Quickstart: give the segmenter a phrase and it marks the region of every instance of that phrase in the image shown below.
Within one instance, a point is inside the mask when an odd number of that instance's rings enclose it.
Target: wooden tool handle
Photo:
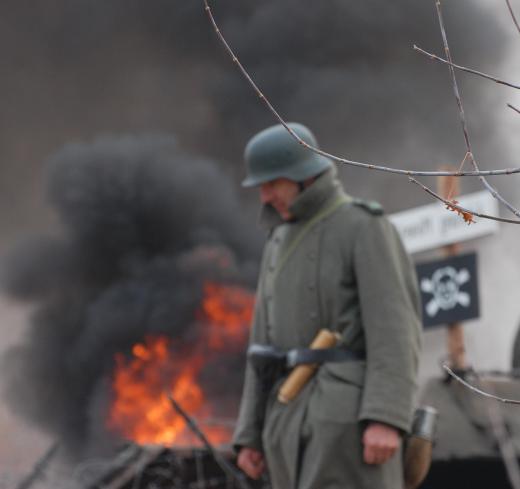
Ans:
[[[279,402],[286,404],[295,398],[312,376],[316,370],[318,366],[317,364],[305,364],[296,366],[281,386],[278,392],[278,398]],[[326,329],[321,329],[309,347],[312,349],[325,349],[334,347],[338,340],[338,335]]]

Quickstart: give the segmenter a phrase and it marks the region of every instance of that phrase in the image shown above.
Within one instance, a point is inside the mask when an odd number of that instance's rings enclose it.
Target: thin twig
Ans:
[[[512,109],[518,113],[520,113],[520,109],[517,108],[511,104],[508,103],[507,106]]]
[[[260,90],[249,74],[241,63],[221,32],[215,20],[210,8],[207,0],[203,0],[205,10],[218,37],[225,49],[244,77],[260,99],[264,103],[280,124],[284,126],[291,136],[310,151],[328,158],[335,162],[357,167],[386,172],[411,176],[458,176],[506,175],[516,173],[520,173],[520,168],[510,168],[495,170],[483,170],[460,172],[455,172],[407,170],[369,163],[359,162],[343,158],[326,152],[305,142],[291,129],[287,123],[276,110],[267,98]]]
[[[503,398],[497,396],[486,392],[473,386],[457,375],[452,371],[448,365],[443,364],[443,369],[447,371],[447,373],[457,381],[472,391],[485,397],[491,399],[493,399],[506,404],[511,404],[520,405],[520,400],[515,400]]]
[[[520,86],[513,84],[476,70],[461,66],[449,61],[434,54],[430,53],[426,51],[414,44],[413,49],[422,54],[428,57],[433,60],[443,63],[459,70],[473,74],[506,86],[517,89],[520,89]]]
[[[462,100],[459,90],[454,68],[452,65],[453,61],[452,60],[447,38],[446,31],[443,19],[440,0],[436,0],[436,5],[440,28],[444,46],[446,58],[449,62],[449,70],[451,75],[454,93],[458,105],[460,118],[467,150],[473,166],[476,171],[480,171],[474,156],[471,146]],[[520,212],[502,197],[498,192],[483,176],[478,176],[479,179],[487,190],[501,203],[515,215],[520,218]]]
[[[518,23],[516,18],[509,0],[505,0],[510,13],[514,23],[519,33],[520,33],[520,27]]]
[[[473,211],[463,207],[451,201],[445,199],[431,189],[412,177],[409,177],[409,181],[419,186],[426,192],[441,202],[443,202],[448,208],[453,209],[462,213],[471,214],[471,215],[485,219],[488,219],[511,224],[520,224],[520,220],[516,220],[504,218],[499,217],[485,214]]]
[[[220,454],[217,451],[210,442],[198,426],[194,419],[184,410],[174,398],[172,394],[168,391],[167,396],[172,406],[185,421],[194,434],[198,437],[224,473],[237,482],[242,489],[253,489],[251,485],[247,482],[241,473],[236,469]]]

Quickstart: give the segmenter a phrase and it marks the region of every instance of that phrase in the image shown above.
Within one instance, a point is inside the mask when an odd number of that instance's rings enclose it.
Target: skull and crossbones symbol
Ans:
[[[464,268],[458,271],[453,266],[447,266],[438,269],[434,272],[431,278],[422,278],[420,287],[423,292],[432,294],[431,300],[426,304],[425,309],[428,316],[432,317],[436,315],[439,309],[446,310],[452,309],[459,304],[464,307],[468,307],[472,299],[469,294],[460,290],[461,286],[469,281],[470,277],[469,271]]]

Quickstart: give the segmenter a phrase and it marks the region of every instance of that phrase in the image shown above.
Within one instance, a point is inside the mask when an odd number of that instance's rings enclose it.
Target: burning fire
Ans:
[[[144,341],[133,346],[132,357],[128,359],[122,354],[115,355],[116,366],[113,376],[113,390],[114,400],[111,406],[107,422],[108,428],[135,442],[142,444],[150,443],[167,445],[178,444],[196,444],[195,440],[184,420],[174,410],[167,396],[168,391],[185,411],[198,420],[204,421],[214,416],[214,410],[210,402],[206,399],[198,378],[207,360],[231,349],[243,348],[247,340],[248,326],[251,321],[254,302],[254,295],[243,288],[212,283],[206,283],[204,287],[204,299],[195,317],[207,327],[198,342],[189,348],[164,336],[147,336]],[[216,444],[228,442],[231,434],[229,426],[202,426],[209,440]]]

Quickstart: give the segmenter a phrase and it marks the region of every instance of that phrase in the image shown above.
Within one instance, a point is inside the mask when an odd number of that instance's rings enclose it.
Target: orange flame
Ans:
[[[164,336],[146,337],[144,341],[133,346],[131,358],[127,359],[121,354],[116,355],[112,386],[114,398],[107,421],[108,429],[140,444],[150,443],[167,445],[176,444],[193,444],[197,442],[184,421],[173,409],[166,393],[171,390],[173,398],[195,419],[202,420],[212,416],[214,412],[211,402],[205,398],[203,390],[197,379],[208,359],[213,359],[224,351],[235,351],[244,349],[252,316],[254,297],[250,292],[237,286],[229,286],[206,282],[204,289],[204,297],[196,318],[205,325],[204,333],[196,344],[188,349]],[[228,442],[231,434],[229,427],[213,426],[208,429],[204,427],[205,434],[211,442],[216,444]]]
[[[224,286],[213,283],[206,283],[204,287],[205,297],[198,317],[210,319],[212,326],[208,331],[208,336],[207,340],[210,348],[218,350],[235,346],[242,345],[247,338],[248,329],[243,326],[251,324],[254,298],[251,294],[240,287],[234,286]]]

